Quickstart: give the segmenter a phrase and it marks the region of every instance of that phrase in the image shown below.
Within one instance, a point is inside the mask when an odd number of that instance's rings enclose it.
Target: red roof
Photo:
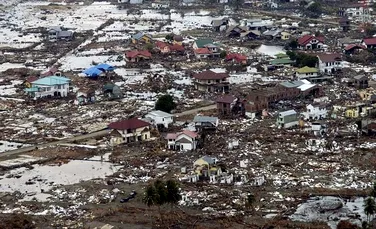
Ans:
[[[322,53],[317,55],[320,60],[325,63],[327,62],[331,62],[340,61],[342,60],[341,54],[335,53],[328,54],[326,53]]]
[[[376,37],[372,38],[367,38],[363,39],[363,42],[367,45],[376,45]]]
[[[347,45],[344,49],[344,50],[348,51],[354,48],[365,49],[367,48],[362,45],[354,44],[349,44],[351,45]]]
[[[211,54],[212,52],[207,48],[198,48],[193,51],[197,54]]]
[[[298,44],[302,46],[304,46],[309,43],[312,39],[316,39],[321,42],[324,42],[324,37],[318,37],[311,35],[305,35],[301,37],[298,40]]]
[[[129,58],[133,58],[139,56],[147,57],[151,57],[151,53],[150,52],[146,50],[141,51],[135,50],[131,50],[133,51],[127,51],[126,53],[126,57]]]
[[[169,46],[170,45],[166,43],[161,41],[158,41],[155,43],[158,48],[163,49],[164,49],[164,48]]]
[[[121,120],[123,121],[114,122],[109,124],[108,128],[118,130],[138,129],[139,128],[150,126],[150,123],[140,120],[136,118],[131,118],[133,119]]]
[[[192,131],[187,130],[183,130],[183,132],[178,135],[183,134],[184,134],[192,138],[196,138],[198,136],[197,133],[196,133]]]
[[[216,73],[210,70],[207,70],[200,73],[196,74],[193,75],[193,78],[201,80],[215,80],[219,79],[219,80],[228,78],[230,76],[226,73]]]
[[[178,44],[173,44],[175,45],[170,46],[170,50],[175,51],[184,51],[185,50],[183,46]]]
[[[27,77],[26,80],[26,81],[30,83],[39,79],[35,76],[29,76],[31,77]]]
[[[227,54],[225,59],[228,61],[232,60],[236,60],[238,62],[242,62],[247,60],[247,57],[243,55],[237,53],[233,53],[231,54]]]

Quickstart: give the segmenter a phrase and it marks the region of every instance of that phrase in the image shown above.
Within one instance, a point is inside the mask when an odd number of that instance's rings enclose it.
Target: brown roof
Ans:
[[[183,37],[179,35],[176,35],[173,37],[174,41],[181,42],[183,41]]]
[[[233,101],[237,98],[231,95],[224,95],[216,99],[216,102],[219,103],[224,103],[229,104],[233,102]]]
[[[207,48],[198,48],[193,51],[197,54],[211,54],[212,52]]]
[[[333,53],[329,54],[319,54],[317,55],[320,60],[325,63],[328,62],[341,61],[342,59],[341,54],[337,53]]]
[[[229,77],[230,76],[226,73],[216,73],[210,70],[207,70],[200,73],[195,74],[194,73],[193,78],[201,80],[210,80],[225,79]]]
[[[144,127],[150,126],[150,123],[140,120],[136,118],[131,118],[133,119],[121,120],[123,121],[114,122],[109,124],[108,128],[112,129],[121,130],[136,129]]]
[[[367,38],[363,39],[363,42],[367,45],[376,45],[376,38],[374,37],[372,38]]]
[[[126,57],[129,58],[133,58],[138,56],[147,57],[151,57],[151,53],[149,51],[145,50],[140,51],[136,50],[132,50],[134,51],[127,51],[126,53]]]

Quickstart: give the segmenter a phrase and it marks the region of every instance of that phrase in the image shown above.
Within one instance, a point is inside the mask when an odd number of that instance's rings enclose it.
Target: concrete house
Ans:
[[[229,117],[238,116],[244,116],[246,111],[245,104],[246,106],[246,101],[245,99],[241,99],[237,97],[230,95],[225,95],[216,99],[217,107],[218,114],[222,116],[231,116]]]
[[[218,127],[219,123],[219,119],[217,117],[213,117],[207,116],[196,115],[193,120],[196,130],[200,131],[203,130],[214,130]]]
[[[357,75],[352,78],[354,79],[351,79],[351,83],[350,84],[358,89],[365,89],[369,87],[368,81],[368,77],[364,75]]]
[[[277,117],[276,125],[279,127],[284,128],[288,128],[296,126],[298,126],[299,122],[298,116],[296,111],[292,110],[287,110],[289,111],[279,112],[279,113]]]
[[[156,127],[163,126],[164,128],[168,128],[171,123],[172,125],[173,121],[173,115],[162,111],[156,110],[154,111],[152,111],[145,115],[145,118],[149,120],[153,125],[158,126]]]
[[[133,119],[129,119],[116,122],[110,123],[108,127],[111,131],[112,130],[110,143],[114,145],[119,144],[126,143],[143,141],[149,139],[151,135],[150,132],[150,127],[151,127],[150,123],[141,120],[136,118],[131,118]]]
[[[341,54],[335,53],[328,54],[326,53],[322,53],[324,54],[319,54],[317,55],[318,59],[318,66],[320,73],[331,74],[342,69],[343,67],[343,60]]]
[[[306,112],[303,112],[304,119],[309,120],[319,120],[327,118],[328,113],[327,108],[325,104],[310,104],[306,106]]]
[[[152,40],[152,36],[149,34],[147,34],[140,32],[138,33],[137,33],[131,36],[132,43],[136,44],[137,43],[150,43]]]
[[[298,48],[305,50],[312,50],[319,49],[323,49],[324,43],[324,38],[322,37],[318,37],[311,35],[304,35],[298,39]]]
[[[183,130],[182,132],[174,133],[170,133],[166,135],[167,145],[168,149],[172,150],[185,151],[195,150],[197,146],[198,138],[198,134],[194,132],[187,130]]]
[[[227,93],[229,90],[229,75],[226,73],[217,73],[210,70],[208,70],[193,75],[195,89],[199,91],[208,92],[214,92]]]
[[[25,91],[29,96],[34,98],[34,99],[46,97],[64,97],[68,96],[69,89],[69,85],[71,80],[68,78],[60,76],[51,76],[47,77],[41,78],[35,81],[31,82],[31,86],[30,88],[26,88]]]
[[[362,43],[362,45],[366,47],[368,49],[372,49],[376,48],[376,37],[371,37],[373,38],[367,38],[363,39],[361,43]]]
[[[219,57],[220,55],[220,51],[218,46],[214,44],[214,42],[210,39],[197,39],[193,44],[194,54],[195,52],[196,57],[200,59],[200,58],[215,57]]]
[[[304,79],[313,78],[318,77],[318,69],[316,68],[311,68],[307,66],[300,68],[296,70],[296,76],[299,80]]]

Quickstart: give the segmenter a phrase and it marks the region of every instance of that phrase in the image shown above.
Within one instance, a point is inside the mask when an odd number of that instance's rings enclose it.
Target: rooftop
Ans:
[[[150,126],[150,123],[143,121],[137,118],[131,118],[133,119],[129,119],[116,122],[110,123],[108,127],[110,129],[121,130],[136,129],[144,127]]]
[[[306,66],[304,67],[303,67],[299,69],[296,70],[296,72],[301,74],[308,73],[317,73],[318,71],[318,69],[317,68],[313,68]]]
[[[226,73],[216,73],[210,70],[207,70],[200,73],[195,74],[194,73],[193,78],[201,80],[219,80],[228,78],[230,76]]]
[[[59,85],[66,84],[70,82],[70,79],[65,77],[55,76],[48,76],[50,77],[45,77],[32,82],[33,84],[40,85],[46,85],[50,86],[55,85]]]
[[[218,119],[217,117],[204,116],[196,115],[194,118],[193,122],[208,122],[215,123],[219,120]]]
[[[283,116],[296,115],[297,114],[295,110],[287,110],[289,111],[279,112],[279,116]]]
[[[158,110],[153,111],[149,112],[150,115],[164,117],[172,117],[173,115],[169,113]]]

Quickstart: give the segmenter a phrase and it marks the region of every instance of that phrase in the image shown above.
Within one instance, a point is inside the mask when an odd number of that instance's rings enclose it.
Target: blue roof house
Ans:
[[[112,71],[115,69],[114,67],[108,64],[103,63],[95,66],[93,66],[89,68],[82,72],[88,77],[91,78],[96,78],[101,75],[101,74],[105,72]]]
[[[50,76],[42,78],[32,82],[30,88],[25,89],[25,91],[29,96],[35,98],[33,99],[48,97],[64,97],[68,96],[70,80],[69,78],[61,76]]]

